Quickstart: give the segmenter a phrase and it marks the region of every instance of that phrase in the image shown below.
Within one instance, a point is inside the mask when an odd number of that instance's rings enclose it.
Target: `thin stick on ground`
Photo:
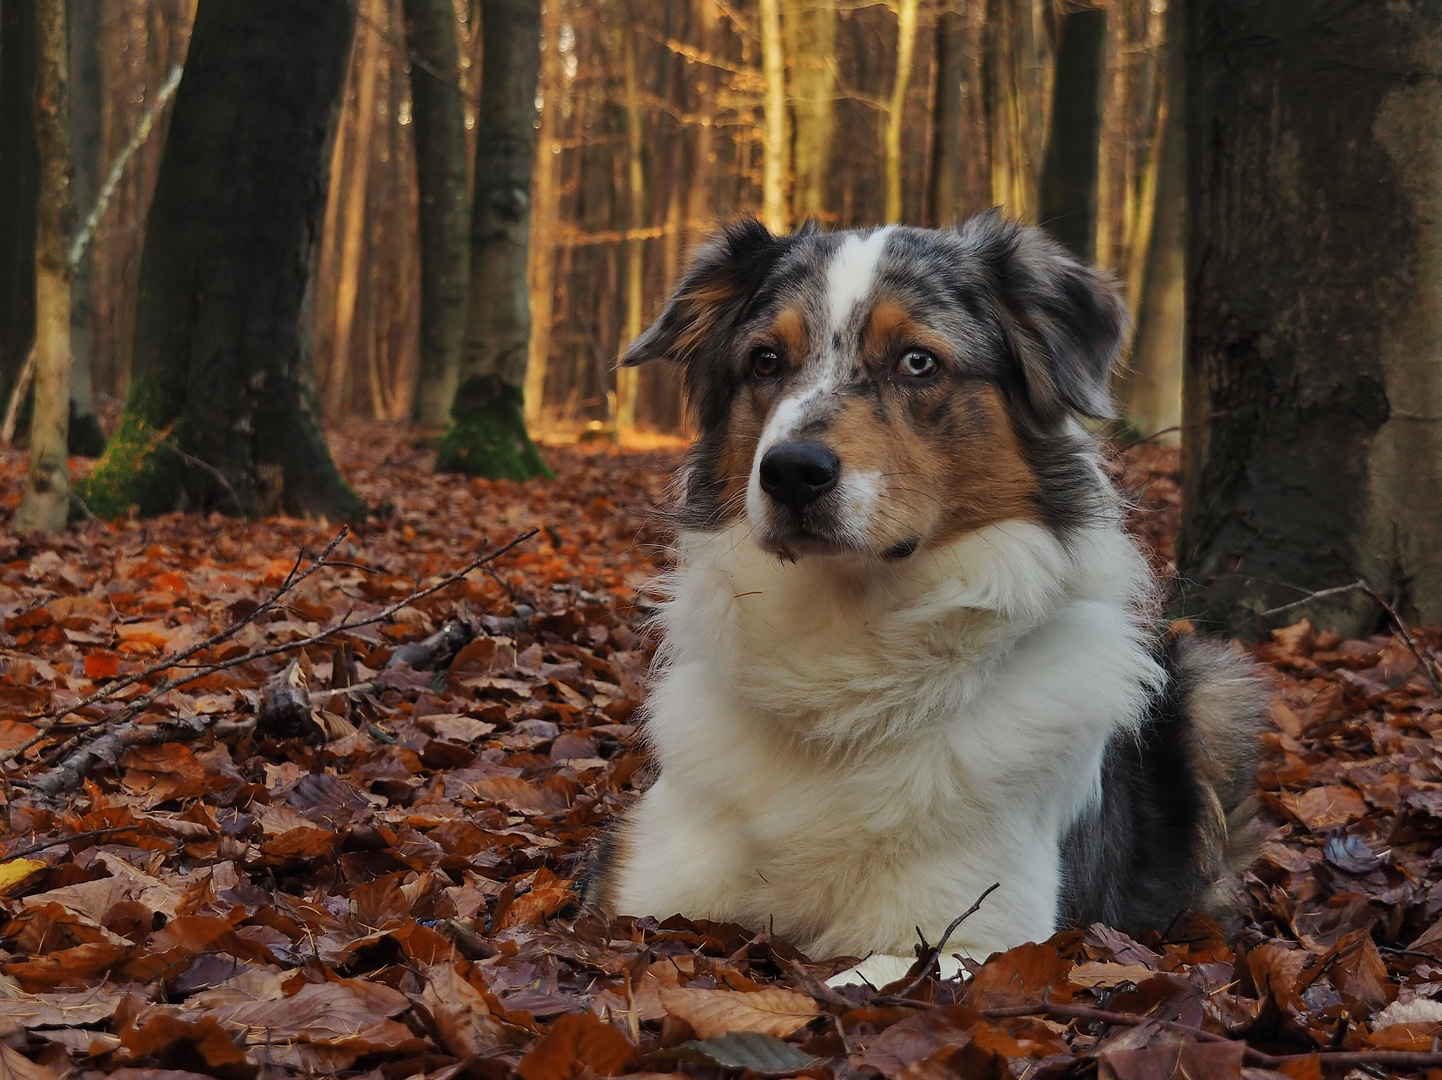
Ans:
[[[950,923],[943,932],[940,939],[935,945],[924,948],[914,968],[915,974],[902,989],[895,994],[876,998],[875,1002],[890,1003],[896,1000],[903,1000],[927,978],[933,965],[943,953],[946,945],[954,931],[967,919],[978,911],[988,896],[1000,887],[1001,882],[995,882],[985,890],[969,908]]]
[[[123,727],[167,692],[212,674],[256,660],[300,650],[339,634],[387,620],[400,610],[451,585],[535,536],[540,530],[532,528],[491,552],[477,557],[464,567],[364,618],[346,618],[336,625],[295,641],[254,650],[226,660],[200,665],[182,675],[167,680],[129,704],[115,716],[93,725],[91,729]],[[112,733],[102,733],[72,751],[63,762],[32,781],[32,791],[51,798],[77,783],[89,769],[126,743],[111,738]],[[40,738],[41,732],[26,742],[31,745]]]

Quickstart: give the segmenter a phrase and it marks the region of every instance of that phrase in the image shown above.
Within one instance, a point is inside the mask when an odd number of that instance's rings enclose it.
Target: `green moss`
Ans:
[[[538,477],[553,478],[554,474],[541,458],[524,425],[520,393],[493,380],[486,386],[467,385],[458,395],[450,424],[438,444],[436,468],[438,472],[460,472],[470,476],[521,481]]]
[[[184,461],[165,444],[167,430],[153,428],[127,407],[119,428],[90,475],[76,485],[75,493],[97,517],[108,519],[124,516],[134,506],[143,517],[163,513],[176,508],[185,478]]]

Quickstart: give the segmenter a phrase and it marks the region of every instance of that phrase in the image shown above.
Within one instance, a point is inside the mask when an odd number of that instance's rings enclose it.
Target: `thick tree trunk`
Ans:
[[[0,118],[0,196],[0,412],[4,411],[34,341],[36,288],[35,276],[36,202],[39,186],[39,167],[34,124],[34,105],[36,29],[34,3],[6,1],[0,4]]]
[[[99,152],[101,141],[100,0],[68,0],[70,50],[69,139],[73,169],[73,206],[82,215],[90,214],[99,194]],[[95,411],[93,385],[94,338],[93,315],[93,251],[88,243],[76,267],[71,292],[71,350],[74,358],[70,375],[70,396],[69,449],[72,454],[96,458],[104,449],[104,438]]]
[[[317,247],[327,187],[327,170],[354,19],[348,0],[246,0],[199,0],[184,76],[178,91],[150,213],[140,271],[131,389],[119,430],[81,492],[94,513],[120,515],[133,505],[146,515],[182,508],[212,507],[250,514],[280,512],[350,518],[364,513],[364,506],[338,475],[323,438],[315,402],[315,359],[310,334]]]
[[[1163,99],[1157,122],[1156,177],[1152,225],[1139,280],[1135,281],[1137,326],[1130,366],[1118,373],[1113,386],[1126,422],[1147,436],[1181,424],[1183,355],[1185,342],[1185,255],[1186,207],[1185,54],[1183,48],[1184,8],[1174,0],[1167,13]],[[1180,441],[1177,433],[1169,441]]]
[[[1383,5],[1276,4],[1273,0],[1201,0],[1192,5],[1187,30],[1189,60],[1190,338],[1186,378],[1184,452],[1185,518],[1178,563],[1197,588],[1196,605],[1221,624],[1248,630],[1305,616],[1353,637],[1377,626],[1379,609],[1361,588],[1335,593],[1263,618],[1259,613],[1365,579],[1407,619],[1442,623],[1442,303],[1436,256],[1442,242],[1442,84],[1436,76],[1442,49],[1442,6],[1430,0],[1401,0]]]
[[[1040,223],[1058,240],[1080,258],[1091,262],[1096,256],[1098,155],[1102,113],[1102,79],[1106,65],[1106,11],[1100,8],[1071,10],[1060,17],[1051,120],[1040,182]]]
[[[550,473],[526,432],[522,410],[530,324],[527,266],[531,176],[535,146],[535,104],[540,52],[540,0],[482,0],[483,60],[481,106],[477,135],[471,232],[470,299],[459,386],[451,411],[451,422],[438,448],[437,470],[519,480]]]
[[[763,201],[762,222],[774,233],[786,233],[790,227],[786,186],[790,169],[785,86],[785,60],[779,0],[759,0],[759,14],[764,85],[763,110],[763,170],[762,191]]]
[[[933,142],[930,179],[927,195],[927,224],[940,227],[951,224],[961,217],[963,83],[966,77],[965,49],[966,19],[960,11],[948,7],[939,14],[935,34],[935,84],[933,94]]]
[[[785,0],[784,36],[786,52],[790,55],[794,123],[793,154],[795,180],[792,194],[793,220],[824,217],[828,209],[828,191],[834,122],[835,81],[832,66],[835,62],[836,0]]]
[[[885,219],[889,222],[900,222],[903,209],[901,154],[901,137],[907,89],[910,81],[917,32],[919,0],[897,0],[898,36],[895,73],[887,117],[884,145]]]
[[[418,192],[421,272],[421,351],[414,417],[419,423],[442,427],[458,383],[469,274],[469,184],[464,104],[459,88],[459,65],[454,8],[451,0],[403,0],[408,48],[412,55],[410,78]]]
[[[30,429],[29,465],[24,492],[12,527],[21,536],[33,531],[56,532],[65,527],[69,508],[67,449],[69,409],[71,267],[67,249],[73,218],[68,147],[68,45],[66,0],[35,0],[38,73],[35,100],[35,130],[41,168],[35,256],[36,276],[35,406]]]

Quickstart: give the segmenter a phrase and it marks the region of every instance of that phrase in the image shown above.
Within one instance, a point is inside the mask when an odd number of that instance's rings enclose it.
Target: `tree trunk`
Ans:
[[[360,283],[366,256],[370,179],[376,112],[376,96],[382,40],[376,28],[381,14],[379,0],[357,0],[359,13],[365,16],[355,33],[356,115],[353,138],[347,148],[350,164],[346,174],[343,200],[339,209],[337,262],[338,266],[334,304],[334,322],[330,353],[324,368],[324,410],[327,416],[339,417],[351,409],[355,377],[366,369],[356,362],[353,335],[360,297]]]
[[[68,45],[66,0],[35,0],[38,74],[35,99],[35,131],[41,169],[35,252],[36,278],[35,405],[30,430],[29,464],[24,491],[13,525],[16,534],[61,531],[67,522],[69,505],[67,445],[70,398],[70,291],[72,275],[67,248],[73,221],[68,144]]]
[[[1100,8],[1072,10],[1060,16],[1051,120],[1040,182],[1040,223],[1059,241],[1080,258],[1091,262],[1096,255],[1098,157],[1102,110],[1101,92],[1106,50],[1106,11]]]
[[[644,240],[637,234],[646,224],[646,201],[643,150],[644,135],[637,66],[636,18],[630,18],[622,29],[627,143],[627,181],[628,227],[633,234],[626,243],[625,288],[626,317],[622,332],[623,345],[618,354],[641,334],[642,326],[642,308]],[[634,429],[637,398],[639,394],[639,369],[635,367],[616,367],[615,427],[618,438],[627,436]]]
[[[134,506],[144,515],[206,506],[252,514],[279,512],[353,518],[365,508],[335,470],[318,421],[315,394],[315,358],[310,336],[317,248],[327,186],[327,170],[354,19],[348,0],[247,0],[199,0],[186,68],[176,99],[148,221],[141,266],[133,352],[133,380],[121,426],[82,491],[93,512],[113,517]]]
[[[895,76],[888,110],[884,144],[885,221],[898,222],[902,217],[901,135],[904,118],[906,94],[910,79],[917,31],[919,0],[897,0],[898,34]]]
[[[99,194],[99,150],[101,141],[100,0],[69,0],[69,145],[73,165],[72,204],[82,215],[90,213]],[[104,439],[95,411],[93,387],[94,338],[93,315],[93,253],[87,244],[75,271],[71,292],[71,350],[74,358],[70,375],[70,409],[68,443],[71,454],[95,458],[103,451]]]
[[[763,117],[763,176],[762,187],[763,203],[762,222],[774,233],[786,233],[790,227],[786,193],[787,178],[790,171],[789,144],[786,136],[785,59],[779,5],[779,0],[758,0],[764,77]]]
[[[1178,0],[1172,0],[1167,13],[1163,99],[1157,121],[1156,175],[1153,217],[1141,274],[1137,276],[1136,331],[1129,368],[1118,373],[1114,386],[1124,418],[1134,428],[1146,436],[1181,424],[1183,355],[1185,342],[1185,237],[1186,221],[1185,54],[1183,49],[1184,9]]]
[[[793,160],[795,179],[792,196],[793,220],[824,217],[828,208],[828,191],[834,122],[835,81],[832,66],[835,62],[836,0],[785,0],[785,49],[791,60],[793,113],[794,117]]]
[[[0,125],[0,412],[5,409],[34,340],[36,312],[36,202],[39,186],[39,165],[34,124],[36,23],[34,3],[6,1],[0,4],[0,117],[6,118]]]
[[[530,323],[527,265],[531,175],[535,145],[535,104],[540,52],[540,0],[482,0],[483,59],[481,105],[476,146],[471,241],[470,303],[462,358],[461,381],[451,411],[451,422],[438,448],[437,470],[519,480],[550,473],[527,434],[522,412]]]
[[[459,87],[459,67],[454,8],[451,0],[403,0],[407,44],[411,53],[410,78],[418,192],[421,271],[421,349],[414,418],[424,425],[443,426],[458,382],[462,341],[465,333],[467,287],[469,275],[469,185],[464,103]]]
[[[554,315],[556,283],[556,236],[560,213],[561,191],[558,177],[561,161],[560,119],[562,115],[561,100],[565,92],[559,44],[563,21],[558,5],[550,5],[545,12],[545,47],[543,51],[541,82],[543,105],[535,172],[528,269],[532,316],[524,390],[524,418],[528,426],[538,422],[543,408]]]
[[[939,14],[935,34],[936,78],[933,96],[933,143],[930,180],[927,196],[927,223],[933,226],[947,226],[961,217],[962,130],[963,83],[966,77],[965,52],[966,19],[960,11],[948,7]]]
[[[687,196],[686,223],[688,246],[695,246],[712,227],[717,216],[713,203],[713,180],[717,155],[715,134],[717,105],[718,70],[712,62],[694,64],[694,80],[698,121],[695,127],[692,165]],[[718,18],[715,0],[694,0],[699,44],[702,54],[709,59],[716,51]]]
[[[1383,5],[1280,5],[1271,0],[1201,0],[1191,6],[1187,34],[1190,75],[1188,90],[1190,340],[1185,389],[1184,474],[1186,512],[1178,565],[1196,585],[1195,606],[1223,625],[1251,631],[1305,617],[1352,637],[1378,626],[1379,607],[1358,587],[1262,616],[1316,592],[1365,580],[1406,619],[1442,623],[1442,303],[1435,256],[1442,242],[1442,84],[1436,76],[1442,49],[1442,4],[1403,0]]]

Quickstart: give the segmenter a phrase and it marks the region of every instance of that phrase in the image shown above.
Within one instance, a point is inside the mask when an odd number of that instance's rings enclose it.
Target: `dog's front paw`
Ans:
[[[834,987],[868,984],[878,989],[904,978],[915,962],[914,958],[883,954],[873,954],[859,964],[827,980],[828,985]],[[946,979],[958,977],[966,978],[970,975],[955,955],[942,955],[937,959],[941,978]]]

